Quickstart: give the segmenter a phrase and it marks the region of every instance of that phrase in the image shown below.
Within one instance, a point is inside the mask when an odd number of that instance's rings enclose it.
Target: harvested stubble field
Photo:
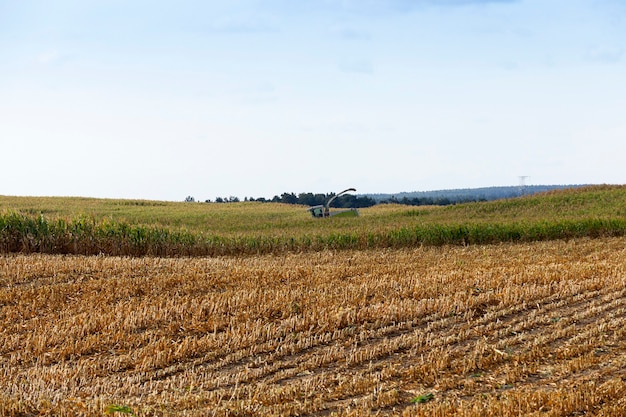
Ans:
[[[0,254],[0,415],[103,415],[112,404],[140,415],[304,415],[517,416],[626,415],[626,239],[617,237],[529,243],[306,252],[224,257],[167,258],[20,254]]]

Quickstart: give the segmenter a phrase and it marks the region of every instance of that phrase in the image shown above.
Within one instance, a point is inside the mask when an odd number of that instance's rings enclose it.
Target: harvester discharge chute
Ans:
[[[337,194],[328,200],[325,205],[319,205],[308,208],[313,218],[321,218],[338,216],[345,217],[354,217],[358,216],[358,210],[355,208],[340,210],[330,211],[330,205],[335,199],[348,192],[354,192],[357,190],[354,188],[349,188]]]

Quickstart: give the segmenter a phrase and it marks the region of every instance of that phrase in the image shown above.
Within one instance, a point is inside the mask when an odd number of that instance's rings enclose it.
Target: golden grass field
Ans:
[[[0,254],[0,416],[73,415],[201,416],[374,415],[441,416],[626,416],[626,238],[619,237],[526,243],[332,251],[328,250],[246,256],[177,258],[14,254]]]

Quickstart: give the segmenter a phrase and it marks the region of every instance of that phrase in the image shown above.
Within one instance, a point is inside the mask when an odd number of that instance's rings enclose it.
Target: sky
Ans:
[[[622,0],[176,0],[0,0],[0,195],[35,196],[74,196],[182,201],[189,195],[200,201],[226,196],[268,198],[287,192],[330,193],[354,186],[359,194],[519,185],[523,175],[526,185],[626,183],[626,2]]]

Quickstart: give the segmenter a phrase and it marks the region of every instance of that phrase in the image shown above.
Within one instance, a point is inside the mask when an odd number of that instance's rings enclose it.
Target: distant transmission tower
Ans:
[[[530,177],[528,176],[519,176],[519,184],[520,195],[523,196],[526,194],[526,179]]]

